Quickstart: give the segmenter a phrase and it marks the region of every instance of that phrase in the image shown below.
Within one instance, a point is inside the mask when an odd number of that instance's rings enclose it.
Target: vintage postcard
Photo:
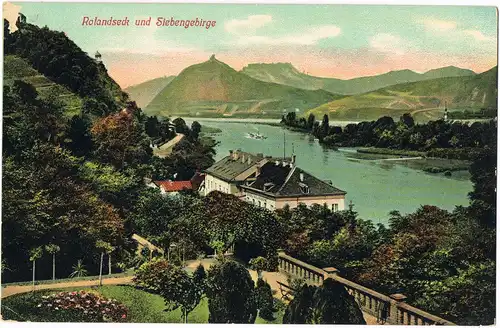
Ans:
[[[490,6],[407,6],[401,5],[137,3],[4,2],[2,140],[1,320],[21,322],[190,323],[410,325],[491,325],[495,323],[497,118],[498,76],[497,65],[498,9]]]

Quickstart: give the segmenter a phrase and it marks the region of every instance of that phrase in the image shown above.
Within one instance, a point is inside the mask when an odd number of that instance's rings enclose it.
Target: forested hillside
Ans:
[[[8,22],[4,20],[5,74],[3,93],[3,110],[2,241],[2,282],[25,281],[31,278],[33,260],[37,259],[36,279],[46,279],[52,276],[51,253],[56,250],[56,278],[68,278],[81,259],[81,267],[90,274],[98,273],[99,255],[104,249],[113,251],[113,269],[129,267],[134,259],[134,247],[131,243],[132,226],[128,218],[138,211],[134,206],[142,194],[148,192],[143,180],[147,177],[161,179],[186,176],[213,163],[213,144],[198,140],[198,133],[191,133],[191,129],[178,121],[176,126],[187,136],[185,143],[176,148],[169,157],[163,159],[153,156],[150,144],[153,140],[172,138],[175,134],[174,127],[168,122],[146,117],[140,110],[108,75],[103,64],[93,60],[62,33],[17,21],[18,30],[10,35]],[[190,156],[184,148],[195,149],[197,156]]]

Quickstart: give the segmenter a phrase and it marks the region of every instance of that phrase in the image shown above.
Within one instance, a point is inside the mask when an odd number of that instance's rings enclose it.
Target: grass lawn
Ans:
[[[97,292],[107,298],[116,299],[127,307],[129,311],[128,316],[129,322],[140,323],[182,323],[180,308],[173,311],[164,311],[165,307],[163,297],[136,289],[132,286],[103,286],[96,288],[83,288],[86,290],[92,290]],[[50,313],[37,310],[36,306],[41,296],[55,293],[49,290],[37,292],[33,295],[30,293],[15,295],[2,300],[2,311],[3,318],[7,320],[28,321],[38,322],[43,321],[54,321],[54,316]],[[209,315],[207,299],[203,299],[200,303],[188,316],[188,323],[207,323]],[[283,310],[280,310],[277,314],[277,319],[273,321],[267,321],[259,317],[256,320],[255,324],[280,324],[282,320]],[[72,288],[64,290],[73,291],[76,289]]]

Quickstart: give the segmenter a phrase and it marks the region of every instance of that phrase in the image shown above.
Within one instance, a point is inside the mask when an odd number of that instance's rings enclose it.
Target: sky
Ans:
[[[16,2],[4,4],[4,17],[14,19],[20,10],[30,23],[65,32],[76,44],[91,55],[99,51],[110,74],[123,88],[162,76],[177,75],[187,66],[205,61],[212,55],[238,70],[251,63],[289,62],[301,71],[311,75],[347,79],[362,76],[381,74],[392,70],[409,69],[419,72],[450,65],[471,69],[478,73],[488,70],[497,64],[497,12],[495,7],[453,6],[312,5],[223,4],[133,3],[59,3]],[[215,26],[208,29],[203,27],[155,26],[158,17],[181,20],[204,20],[215,21]],[[129,26],[82,26],[83,16],[104,19],[129,19]],[[135,20],[151,18],[151,26],[135,26]]]

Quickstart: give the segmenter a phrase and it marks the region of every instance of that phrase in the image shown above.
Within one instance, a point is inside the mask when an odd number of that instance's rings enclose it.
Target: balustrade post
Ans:
[[[399,309],[399,304],[405,302],[403,301],[407,298],[405,295],[401,294],[397,293],[399,294],[393,294],[389,296],[391,298],[397,302],[395,304],[391,304],[390,311],[390,316],[392,321],[395,321],[391,323],[399,325],[404,323],[404,313],[403,311]]]

